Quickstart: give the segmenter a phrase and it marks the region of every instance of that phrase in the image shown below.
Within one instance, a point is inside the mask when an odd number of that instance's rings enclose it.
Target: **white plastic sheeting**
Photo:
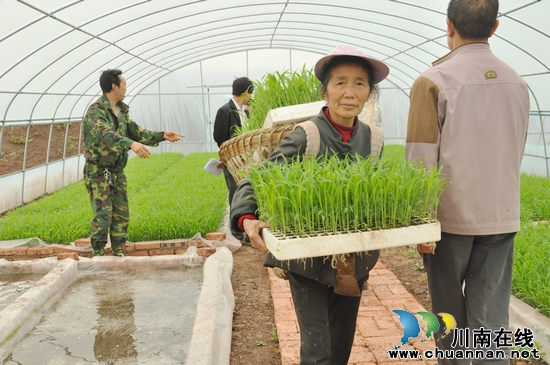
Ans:
[[[63,292],[78,276],[78,266],[76,261],[68,260],[58,263],[56,258],[49,258],[30,262],[14,263],[4,260],[0,260],[0,268],[3,269],[7,266],[17,266],[17,272],[50,272],[14,302],[9,305],[1,312],[0,321],[0,361],[5,359],[10,353],[13,346],[19,341],[36,325],[52,306],[60,297]],[[49,266],[50,270],[43,270]]]
[[[215,254],[207,259],[204,265],[203,287],[199,296],[199,303],[197,309],[189,351],[186,360],[186,364],[213,364],[224,365],[229,364],[231,344],[233,313],[235,302],[231,280],[231,275],[233,267],[233,257],[231,251],[226,248],[219,248]]]
[[[128,82],[127,102],[131,105],[133,119],[151,129],[171,128],[187,135],[181,143],[160,145],[155,151],[179,151],[184,153],[216,150],[211,131],[215,110],[230,98],[231,84],[235,77],[242,76],[259,79],[267,72],[298,69],[305,65],[311,67],[318,58],[340,43],[351,44],[391,66],[391,75],[381,85],[380,103],[383,113],[387,143],[404,143],[409,90],[416,77],[436,59],[447,53],[445,17],[447,0],[352,0],[348,1],[320,0],[261,0],[253,2],[242,0],[120,0],[115,2],[103,0],[1,0],[0,6],[0,138],[8,127],[80,121],[87,108],[100,94],[98,79],[101,71],[110,68],[122,69]],[[550,176],[550,28],[550,0],[500,0],[499,29],[490,41],[493,52],[515,68],[529,85],[531,100],[531,117],[524,171]],[[22,191],[16,195],[20,205],[26,195],[35,196]],[[7,183],[0,177],[0,187]]]
[[[2,311],[0,317],[0,361],[6,358],[15,345],[41,320],[69,286],[79,277],[79,270],[89,273],[118,270],[135,270],[173,268],[188,264],[190,257],[183,255],[144,257],[101,257],[92,259],[82,258],[78,262],[71,259],[59,261],[55,258],[49,258],[31,261],[10,262],[0,259],[0,273],[17,271],[21,273],[42,272],[48,273],[31,288]],[[233,266],[232,252],[226,247],[220,247],[213,255],[204,260],[204,257],[194,257],[195,261],[203,262],[203,283],[199,297],[189,352],[187,356],[186,364],[229,364],[232,326],[232,317],[234,306],[234,297],[230,279]]]
[[[99,94],[97,79],[101,70],[114,67],[123,69],[129,81],[129,95],[135,95],[152,82],[183,67],[219,56],[241,51],[275,49],[296,50],[324,54],[337,43],[351,43],[386,62],[393,68],[388,82],[397,89],[408,90],[417,75],[428,67],[433,60],[446,53],[445,19],[446,1],[437,0],[387,1],[293,1],[289,0],[248,2],[243,0],[224,1],[220,0],[194,1],[168,0],[120,0],[115,3],[104,0],[3,0],[0,4],[0,56],[3,61],[0,67],[0,109],[5,124],[39,119],[80,118],[87,105]],[[500,0],[501,25],[491,42],[493,50],[525,77],[533,93],[534,110],[550,111],[550,98],[545,98],[550,77],[548,66],[550,51],[547,45],[550,30],[546,18],[550,8],[548,1],[526,0]],[[236,64],[227,61],[202,74],[204,84],[209,84],[208,76],[242,74],[248,71],[246,63]],[[266,53],[262,65],[265,70],[280,68],[284,63]]]

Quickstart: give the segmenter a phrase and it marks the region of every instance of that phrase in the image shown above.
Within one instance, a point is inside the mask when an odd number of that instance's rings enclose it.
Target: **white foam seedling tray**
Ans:
[[[265,227],[262,231],[262,237],[269,251],[279,260],[297,259],[365,251],[439,241],[441,237],[441,230],[439,221],[418,225],[398,228],[326,235],[312,235],[306,238],[285,236],[275,234]]]
[[[326,105],[326,101],[319,101],[308,103],[288,106],[271,109],[267,114],[262,128],[268,128],[287,123],[295,123],[309,120],[318,115],[322,107]]]

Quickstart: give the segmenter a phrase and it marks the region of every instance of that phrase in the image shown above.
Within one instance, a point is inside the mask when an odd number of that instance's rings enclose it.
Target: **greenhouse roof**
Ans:
[[[392,67],[387,83],[407,93],[414,79],[436,59],[447,53],[445,17],[447,1],[436,0],[316,1],[272,0],[259,1],[225,0],[183,1],[179,0],[1,0],[0,6],[0,112],[4,123],[61,117],[84,113],[85,107],[78,104],[83,95],[98,95],[98,72],[107,68],[121,68],[132,81],[128,92],[135,95],[152,82],[185,66],[221,55],[249,50],[285,49],[324,54],[337,44],[344,43],[351,44],[384,61]],[[550,112],[550,21],[550,1],[534,0],[500,0],[500,26],[489,42],[495,53],[516,69],[528,83],[532,93],[532,111]]]

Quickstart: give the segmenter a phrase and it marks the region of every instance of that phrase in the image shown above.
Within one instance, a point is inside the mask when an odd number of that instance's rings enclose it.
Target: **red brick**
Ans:
[[[147,250],[138,250],[140,251],[127,252],[125,253],[127,257],[128,256],[149,256],[149,254]]]
[[[299,347],[300,345],[300,333],[298,332],[284,332],[280,334],[277,334],[279,339],[280,343],[285,343],[289,344],[289,346]],[[292,341],[296,341],[294,343],[290,342]]]
[[[376,363],[376,360],[372,352],[367,348],[362,346],[357,346],[354,342],[354,346],[352,348],[351,354],[348,362],[351,363]]]
[[[282,298],[274,302],[274,308],[275,312],[277,312],[286,313],[290,311],[294,311],[293,303],[291,298]]]
[[[386,284],[386,285],[391,284],[400,284],[400,281],[395,276],[383,275],[376,275],[378,276],[369,277],[368,281],[369,285],[370,286]]]
[[[187,240],[187,246],[194,246],[198,248],[203,247],[209,247],[203,241],[199,240]]]
[[[178,241],[173,241],[161,242],[160,244],[160,248],[169,248],[174,249],[179,248],[183,248],[187,247],[187,241],[185,240],[176,240]]]
[[[199,256],[203,256],[207,257],[210,256],[216,252],[216,248],[208,247],[202,247],[197,249],[197,253]]]
[[[297,322],[292,320],[291,321],[285,320],[277,320],[276,324],[277,330],[277,334],[282,337],[283,333],[298,333],[299,331]]]
[[[148,250],[150,256],[165,255],[172,255],[174,254],[174,250],[172,249],[155,249],[151,250]]]
[[[11,256],[12,260],[11,261],[31,260],[37,260],[46,257],[45,255],[28,255],[24,256]]]
[[[137,250],[149,250],[160,249],[160,242],[150,242],[146,243],[135,243],[134,247],[136,251]]]
[[[226,233],[224,232],[212,232],[206,234],[206,239],[209,240],[221,241],[226,239]]]
[[[174,252],[176,255],[180,255],[185,253],[187,250],[187,248],[178,248],[174,250]]]
[[[89,238],[80,238],[82,239],[77,239],[74,243],[75,246],[78,247],[84,247],[91,246],[91,239]]]
[[[63,247],[59,246],[53,246],[54,252],[55,253],[57,254],[65,252],[76,252],[72,246]]]
[[[68,258],[78,261],[79,259],[77,252],[61,252],[57,254],[57,258],[58,260],[62,260]]]
[[[47,255],[52,254],[54,253],[54,249],[53,247],[45,246],[39,246],[35,247],[29,247],[27,251],[27,255]]]
[[[124,249],[126,251],[133,251],[135,248],[135,244],[133,243],[127,242],[126,244],[125,242]]]
[[[379,300],[387,307],[384,303],[385,300],[401,300],[414,299],[414,297],[403,288],[400,293],[397,293],[394,285],[389,286],[387,285],[377,285],[372,287],[373,290]],[[398,308],[400,307],[395,307]]]
[[[21,247],[5,248],[1,248],[0,251],[0,256],[5,256],[22,255],[26,255],[29,247],[27,246],[19,246]]]

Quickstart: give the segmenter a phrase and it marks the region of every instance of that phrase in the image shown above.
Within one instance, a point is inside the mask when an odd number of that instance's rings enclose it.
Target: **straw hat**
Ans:
[[[350,45],[338,45],[325,56],[318,61],[317,62],[314,68],[314,73],[317,78],[321,81],[322,74],[324,69],[326,65],[333,57],[342,56],[353,56],[362,58],[366,60],[371,64],[373,68],[373,72],[374,84],[377,84],[383,80],[388,76],[389,72],[389,67],[384,63],[378,60],[368,56],[362,52]]]

